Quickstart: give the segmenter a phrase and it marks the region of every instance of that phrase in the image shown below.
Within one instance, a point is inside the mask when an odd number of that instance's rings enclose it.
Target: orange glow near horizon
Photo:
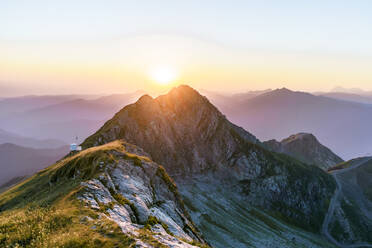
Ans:
[[[369,66],[372,61],[367,57],[346,56],[342,61],[338,55],[320,54],[294,54],[283,52],[270,53],[260,50],[240,50],[227,47],[211,42],[184,37],[159,35],[161,36],[139,36],[111,43],[73,44],[3,43],[0,47],[0,88],[10,88],[9,94],[19,95],[32,94],[64,94],[85,92],[85,94],[130,92],[141,89],[147,92],[157,94],[162,93],[179,84],[187,84],[197,89],[203,89],[228,93],[286,87],[294,90],[317,91],[327,91],[337,86],[349,88],[361,88],[372,91],[371,84],[372,76]]]

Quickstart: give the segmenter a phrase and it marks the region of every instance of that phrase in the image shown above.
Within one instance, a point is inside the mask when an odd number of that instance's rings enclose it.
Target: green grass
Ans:
[[[37,207],[30,205],[22,208],[1,212],[0,217],[0,247],[98,247],[130,247],[135,244],[134,239],[124,234],[118,226],[104,217],[97,218],[98,215],[92,210],[83,207],[76,201],[66,198],[58,200],[53,206],[45,207]],[[86,216],[92,217],[91,221],[83,222],[82,219]]]
[[[177,187],[174,181],[167,173],[164,167],[163,166],[159,166],[156,172],[156,175],[160,177],[161,177],[168,187],[170,191],[176,195],[178,198],[179,196],[179,195]]]
[[[80,185],[81,181],[95,177],[103,170],[102,163],[106,165],[114,162],[115,158],[110,151],[123,151],[119,141],[97,148],[92,148],[66,158],[49,167],[0,195],[0,247],[129,247],[134,245],[134,239],[122,233],[121,229],[114,223],[102,216],[99,220],[96,212],[83,206],[75,197],[85,189]],[[113,203],[105,205],[99,202],[103,212],[113,207]],[[93,220],[86,224],[80,220],[89,215]],[[123,199],[116,197],[122,203],[128,203]]]
[[[150,227],[151,227],[157,224],[160,224],[167,233],[173,236],[173,233],[170,232],[168,225],[163,222],[159,220],[154,216],[152,216],[150,215],[147,220],[145,224],[145,228],[150,229]]]
[[[357,158],[355,159],[354,159],[347,161],[341,163],[336,165],[329,169],[328,170],[329,172],[338,170],[348,168],[354,165],[358,162],[361,161],[359,160],[364,158]],[[372,164],[372,161],[367,161],[365,164],[367,165],[368,164]],[[372,170],[371,168],[370,170]]]
[[[98,147],[94,147],[72,155],[41,171],[0,195],[0,247],[91,247],[135,247],[135,242],[134,238],[124,234],[118,226],[104,215],[117,204],[129,206],[136,217],[135,223],[138,219],[138,213],[134,204],[115,190],[108,187],[111,194],[115,201],[105,204],[96,200],[100,207],[100,211],[92,210],[77,200],[77,196],[84,192],[85,188],[81,186],[81,182],[98,177],[104,171],[106,166],[115,166],[119,159],[125,159],[133,162],[133,166],[143,167],[143,162],[151,162],[148,158],[129,153],[125,149],[121,141],[117,141]],[[145,228],[140,230],[139,238],[154,247],[166,247],[157,241],[152,235],[151,231]],[[181,201],[175,184],[161,166],[157,173],[175,195]],[[167,225],[151,215],[145,224],[148,225],[161,224],[165,230],[172,235]],[[81,221],[87,216],[92,217],[90,221]]]
[[[113,189],[109,188],[110,193],[113,198],[120,204],[124,206],[124,205],[128,205],[130,207],[136,218],[136,221],[138,221],[138,211],[134,204],[131,202],[126,198],[122,195],[114,191]]]

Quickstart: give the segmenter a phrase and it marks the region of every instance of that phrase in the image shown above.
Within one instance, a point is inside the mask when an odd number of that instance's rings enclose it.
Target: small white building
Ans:
[[[71,145],[70,143],[70,151],[81,151],[82,149],[82,147],[77,145],[76,143],[72,143]]]

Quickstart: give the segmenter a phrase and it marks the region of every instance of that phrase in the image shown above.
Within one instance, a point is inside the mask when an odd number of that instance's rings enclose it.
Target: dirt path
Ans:
[[[359,167],[367,162],[372,159],[372,158],[368,157],[368,158],[363,159],[356,164],[348,168],[343,169],[332,172],[332,176],[333,176],[336,182],[337,186],[335,193],[331,200],[328,211],[324,219],[324,221],[322,227],[322,233],[329,241],[338,246],[342,248],[355,248],[372,247],[372,245],[367,243],[363,243],[348,245],[342,244],[332,237],[332,236],[329,232],[329,225],[331,221],[334,214],[334,212],[338,202],[342,195],[342,186],[338,177],[336,176],[342,174]]]

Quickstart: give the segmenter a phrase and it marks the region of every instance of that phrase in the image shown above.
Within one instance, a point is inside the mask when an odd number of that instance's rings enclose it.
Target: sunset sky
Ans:
[[[35,94],[102,93],[129,92],[139,89],[153,91],[169,87],[174,84],[185,83],[200,89],[230,92],[284,87],[308,91],[329,90],[336,86],[372,90],[372,1],[364,1],[237,1],[204,0],[200,1],[159,1],[67,0],[62,1],[44,0],[2,0],[0,4],[0,96]]]

